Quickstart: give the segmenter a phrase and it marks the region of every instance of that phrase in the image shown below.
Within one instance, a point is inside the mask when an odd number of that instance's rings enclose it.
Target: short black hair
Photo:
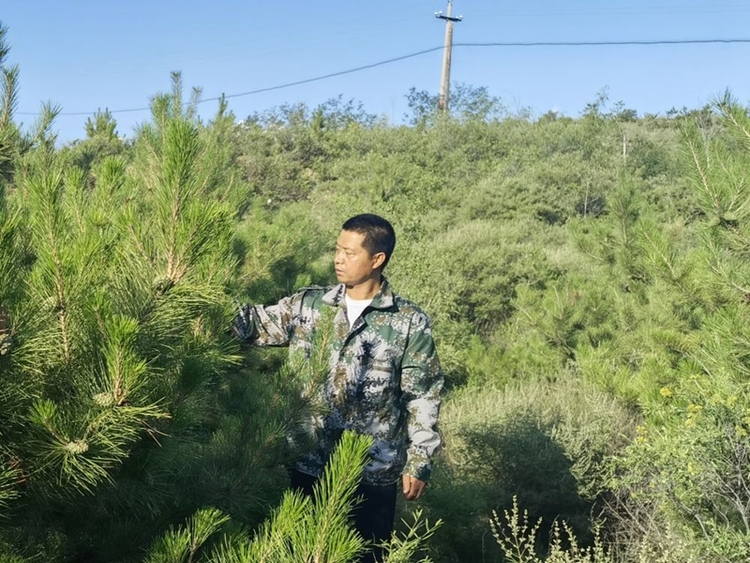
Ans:
[[[356,232],[363,235],[363,246],[371,256],[382,251],[385,255],[385,260],[381,269],[387,265],[395,248],[396,240],[395,232],[390,222],[380,216],[373,214],[362,214],[349,218],[342,226],[342,230],[352,232]]]

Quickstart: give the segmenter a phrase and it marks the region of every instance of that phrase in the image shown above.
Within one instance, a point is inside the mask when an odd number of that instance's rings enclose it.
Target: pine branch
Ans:
[[[747,110],[741,106],[737,100],[731,96],[728,90],[722,98],[716,101],[715,104],[725,121],[729,123],[734,131],[738,133],[744,142],[745,149],[750,151],[750,123],[748,119]]]
[[[2,75],[2,80],[0,84],[0,142],[0,146],[9,146],[10,136],[9,130],[13,122],[13,116],[17,108],[18,102],[18,82],[20,71],[19,67],[16,65],[10,68],[0,67]]]
[[[179,530],[173,529],[157,541],[146,560],[147,563],[193,563],[201,549],[211,536],[218,532],[223,525],[229,521],[229,517],[214,508],[206,508],[198,511],[191,517],[186,528]]]
[[[693,169],[697,175],[698,179],[696,186],[700,189],[699,193],[703,198],[707,205],[715,214],[720,216],[721,212],[720,202],[716,196],[709,179],[709,163],[707,149],[705,142],[700,139],[700,133],[694,125],[693,127],[683,129],[683,142],[682,146],[687,150]]]
[[[238,549],[222,549],[218,559],[220,563],[248,563],[252,562],[263,563],[273,563],[287,561],[293,556],[290,547],[290,538],[294,536],[298,528],[312,509],[312,500],[308,497],[288,491],[284,496],[278,508],[274,510],[271,517],[265,522],[252,541]]]
[[[407,530],[402,534],[394,533],[391,539],[384,544],[385,551],[388,555],[383,563],[407,563],[411,562],[416,554],[443,524],[442,520],[439,519],[433,524],[422,518],[422,510],[418,509],[412,515],[412,523],[402,520]],[[429,557],[421,558],[419,563],[430,563],[433,561]]]
[[[9,502],[19,497],[18,484],[23,478],[21,471],[16,464],[10,463],[0,457],[0,522],[3,517],[3,511],[9,509]]]
[[[362,546],[361,541],[350,527],[349,515],[371,444],[370,437],[359,436],[351,432],[344,432],[323,474],[314,487],[315,504],[308,525],[299,531],[304,532],[296,537],[302,544],[295,546],[295,553],[305,554],[311,563],[345,563],[358,554]]]
[[[281,503],[256,534],[252,541],[226,541],[211,555],[211,560],[222,563],[349,563],[361,554],[364,542],[351,527],[349,517],[371,440],[350,432],[345,432],[311,498],[289,491],[285,494]],[[193,523],[184,530],[170,532],[160,540],[150,554],[149,563],[185,561],[201,547],[201,541],[208,539],[209,533],[198,534]],[[404,545],[395,540],[394,545],[402,545],[401,551],[415,549],[412,535]],[[214,522],[201,528],[213,533],[219,528]]]
[[[72,359],[72,344],[69,329],[68,292],[67,273],[63,263],[64,227],[66,219],[62,210],[63,178],[61,170],[53,164],[44,170],[34,170],[25,182],[33,204],[32,221],[35,237],[35,244],[39,258],[38,263],[44,277],[50,279],[52,287],[45,288],[51,290],[54,301],[54,309],[59,325],[63,356],[65,363],[70,363]]]
[[[48,149],[53,148],[56,136],[52,131],[52,126],[62,107],[46,102],[42,104],[39,116],[34,123],[29,131],[24,138],[24,143],[28,151],[29,150],[36,147],[42,147]]]
[[[5,37],[8,32],[8,27],[4,25],[0,21],[0,68],[5,62],[5,60],[10,50],[10,47],[6,41]]]

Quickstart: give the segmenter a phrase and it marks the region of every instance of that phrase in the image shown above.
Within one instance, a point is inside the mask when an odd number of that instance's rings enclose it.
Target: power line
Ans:
[[[439,50],[444,47],[440,46],[427,49],[390,59],[354,68],[317,77],[265,88],[237,94],[227,95],[223,97],[227,99],[239,97],[260,93],[276,90],[331,78],[364,70],[380,66],[419,56]],[[214,98],[205,100],[206,101],[215,101],[221,99],[219,96]]]
[[[472,47],[526,47],[549,46],[611,46],[666,45],[699,44],[720,44],[743,43],[750,43],[750,39],[725,39],[683,40],[643,40],[603,41],[537,42],[506,42],[484,43],[457,43],[453,46]]]
[[[519,42],[490,42],[474,43],[466,42],[453,44],[453,47],[477,47],[481,48],[494,47],[546,47],[550,46],[561,47],[622,46],[686,45],[691,44],[750,44],[750,38],[731,38],[727,39],[662,40],[589,41]],[[393,63],[444,49],[442,45],[381,61],[319,76],[239,93],[203,99],[198,102],[199,104],[226,99],[238,98],[292,87],[328,79],[361,71]],[[130,113],[151,110],[150,106],[113,110],[108,110],[110,114]],[[89,116],[96,112],[59,112],[58,116]],[[17,115],[34,116],[39,114],[34,112],[16,112]]]
[[[680,16],[691,14],[721,14],[737,12],[747,12],[750,7],[746,5],[729,6],[723,7],[719,5],[712,5],[708,6],[686,6],[680,7],[678,12],[675,6],[623,7],[611,6],[605,7],[557,10],[543,10],[537,9],[527,10],[523,9],[473,13],[472,16],[505,18],[512,17],[567,16],[577,17],[584,16],[627,16],[660,15]]]
[[[224,95],[223,99],[228,99],[242,97],[292,87],[348,74],[388,64],[415,57],[442,49],[444,47],[440,46],[377,62],[312,78],[296,81],[235,94]],[[151,110],[150,106],[145,107],[115,110],[109,110],[110,114],[143,111]],[[90,115],[94,112],[61,112],[57,115],[70,116],[77,116]],[[202,99],[197,103],[201,104],[213,101],[221,100],[222,96]],[[37,115],[36,113],[28,112],[17,112],[18,115]]]

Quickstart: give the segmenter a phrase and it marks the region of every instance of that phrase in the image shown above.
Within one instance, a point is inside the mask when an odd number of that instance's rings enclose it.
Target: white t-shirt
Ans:
[[[363,300],[356,300],[351,298],[347,295],[345,295],[345,300],[347,308],[347,314],[350,327],[353,326],[354,322],[358,319],[366,307],[372,302],[372,298]]]

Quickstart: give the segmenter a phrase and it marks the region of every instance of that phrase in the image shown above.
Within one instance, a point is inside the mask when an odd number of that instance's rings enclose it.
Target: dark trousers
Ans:
[[[355,496],[362,497],[363,501],[353,509],[352,517],[356,529],[365,539],[380,543],[390,538],[394,525],[397,491],[397,485],[376,486],[360,483]],[[313,496],[313,487],[319,478],[292,469],[291,474],[291,487],[309,496]],[[370,563],[382,560],[383,550],[378,547],[369,552],[361,559],[361,563]]]

